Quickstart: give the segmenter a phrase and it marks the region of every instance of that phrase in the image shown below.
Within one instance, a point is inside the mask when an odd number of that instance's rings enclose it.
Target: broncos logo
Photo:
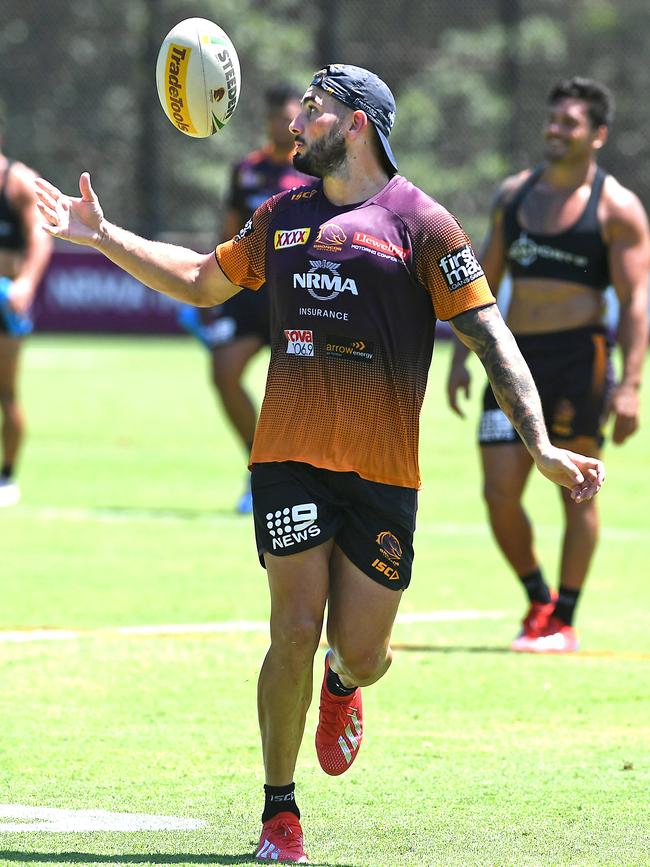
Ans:
[[[334,223],[329,223],[321,226],[318,233],[315,243],[318,243],[332,245],[342,245],[347,240],[347,236],[343,229],[338,225]]]
[[[402,549],[398,538],[388,531],[381,531],[377,537],[376,541],[387,558],[393,561],[399,561],[402,556]]]

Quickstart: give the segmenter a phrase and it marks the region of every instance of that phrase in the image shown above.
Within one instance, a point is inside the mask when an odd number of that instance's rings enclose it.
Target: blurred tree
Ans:
[[[218,231],[218,213],[230,162],[262,140],[263,90],[278,77],[305,86],[312,71],[325,62],[348,62],[372,68],[392,86],[399,106],[393,144],[403,172],[455,212],[476,242],[482,234],[494,188],[503,175],[541,158],[540,130],[548,89],[558,77],[579,74],[596,77],[613,87],[619,112],[601,162],[624,182],[650,201],[650,143],[645,133],[650,123],[646,45],[650,24],[650,4],[643,0],[495,0],[433,0],[429,3],[395,4],[388,0],[336,0],[329,4],[291,0],[110,0],[3,0],[0,22],[0,99],[7,107],[6,151],[32,164],[66,190],[75,191],[80,170],[89,169],[110,218],[148,234],[187,236],[198,246],[210,245]],[[155,56],[163,36],[180,20],[195,15],[215,20],[231,35],[240,56],[244,80],[240,104],[226,130],[206,140],[194,140],[180,134],[162,114],[155,89]]]

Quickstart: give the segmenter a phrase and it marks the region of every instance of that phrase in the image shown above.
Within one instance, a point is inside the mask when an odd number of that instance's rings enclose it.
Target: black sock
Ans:
[[[11,479],[13,472],[13,466],[10,464],[3,464],[0,470],[0,477],[4,479]]]
[[[572,625],[578,600],[580,594],[580,590],[570,589],[560,585],[558,593],[558,598],[555,604],[554,615],[556,617],[564,623],[568,625]]]
[[[532,572],[523,576],[518,576],[531,602],[549,603],[551,600],[550,590],[544,579],[541,569],[538,567]]]
[[[300,819],[300,812],[294,798],[295,782],[285,786],[276,786],[264,785],[265,795],[265,802],[264,811],[262,815],[262,822],[264,823],[279,813],[284,812],[290,812],[294,814]]]
[[[339,675],[330,668],[329,667],[326,679],[326,686],[329,692],[337,696],[349,696],[358,688],[355,686],[348,688],[344,686],[340,680]]]

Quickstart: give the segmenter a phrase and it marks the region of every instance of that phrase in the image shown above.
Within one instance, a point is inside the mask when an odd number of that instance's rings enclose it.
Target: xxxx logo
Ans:
[[[274,237],[274,248],[278,250],[306,244],[310,235],[310,228],[306,227],[307,228],[287,229],[276,230]]]

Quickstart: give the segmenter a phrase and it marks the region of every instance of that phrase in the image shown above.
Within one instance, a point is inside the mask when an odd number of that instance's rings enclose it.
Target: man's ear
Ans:
[[[348,131],[356,135],[358,135],[366,129],[369,123],[368,117],[364,111],[360,110],[356,110],[351,113],[348,123]]]
[[[599,149],[603,147],[607,140],[609,131],[607,125],[602,125],[597,128],[596,133],[593,144],[595,149]]]

